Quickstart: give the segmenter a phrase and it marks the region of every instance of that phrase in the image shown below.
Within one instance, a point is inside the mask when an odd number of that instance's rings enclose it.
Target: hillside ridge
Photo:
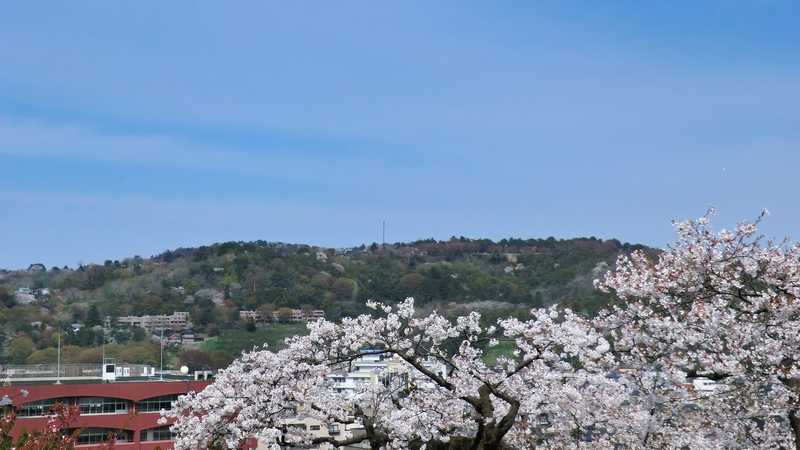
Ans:
[[[55,334],[61,329],[70,345],[89,347],[103,340],[98,327],[105,326],[106,339],[123,344],[135,338],[115,325],[120,317],[188,312],[194,333],[209,339],[244,327],[241,311],[258,311],[264,318],[286,309],[323,311],[330,320],[362,313],[367,298],[391,302],[414,296],[421,309],[435,309],[447,314],[479,309],[488,321],[500,316],[525,315],[528,309],[557,303],[589,314],[606,304],[608,297],[593,288],[592,281],[611,267],[619,255],[638,249],[653,253],[657,250],[644,246],[594,238],[554,239],[503,239],[498,241],[454,237],[445,241],[429,239],[406,243],[376,244],[340,249],[262,241],[218,243],[206,246],[169,250],[148,258],[136,257],[73,268],[49,268],[33,263],[28,270],[0,272],[0,318],[5,360],[25,361],[32,352],[50,347]],[[31,339],[34,349],[21,349],[13,358],[8,345],[21,337]]]

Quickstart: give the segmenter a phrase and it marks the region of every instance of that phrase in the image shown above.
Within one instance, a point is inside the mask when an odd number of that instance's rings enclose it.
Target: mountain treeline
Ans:
[[[282,309],[324,310],[327,318],[333,319],[361,313],[366,299],[396,301],[412,295],[421,307],[454,314],[469,309],[480,310],[488,320],[503,315],[523,315],[528,309],[558,303],[589,314],[602,306],[608,299],[592,287],[592,281],[612,265],[618,255],[639,248],[655,251],[638,245],[594,238],[558,239],[504,239],[499,241],[454,237],[446,241],[428,240],[340,249],[261,241],[249,242],[226,242],[202,247],[171,250],[149,258],[135,257],[95,264],[49,269],[35,263],[26,271],[0,271],[0,317],[5,361],[25,362],[35,350],[52,347],[55,333],[62,332],[68,345],[91,347],[102,341],[96,329],[124,315],[170,314],[176,311],[188,311],[196,333],[208,337],[218,336],[226,330],[244,328],[239,310],[257,310],[266,316]],[[112,326],[109,339],[118,344],[146,341],[140,330],[124,330]]]

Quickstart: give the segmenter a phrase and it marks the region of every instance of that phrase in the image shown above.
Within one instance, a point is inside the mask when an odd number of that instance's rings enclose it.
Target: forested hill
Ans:
[[[611,265],[619,254],[645,247],[596,238],[509,240],[494,241],[453,238],[447,241],[424,240],[408,243],[365,246],[341,250],[302,245],[262,242],[230,242],[195,248],[182,248],[147,259],[139,257],[70,269],[47,269],[34,264],[29,271],[0,273],[0,298],[7,309],[21,305],[18,289],[30,288],[35,296],[44,287],[48,296],[37,296],[37,305],[50,309],[56,319],[63,321],[83,321],[90,305],[94,305],[102,317],[164,313],[182,310],[191,311],[195,324],[208,325],[214,315],[224,321],[240,309],[264,309],[286,307],[323,309],[332,318],[361,311],[367,298],[394,300],[414,296],[420,305],[432,305],[445,310],[459,304],[482,309],[503,309],[560,303],[584,311],[592,311],[604,302],[603,296],[592,288],[592,280]]]
[[[423,308],[436,309],[446,314],[480,310],[488,321],[500,316],[523,315],[532,307],[559,303],[589,313],[603,305],[607,298],[592,288],[592,280],[609,268],[619,254],[646,247],[592,238],[489,241],[454,238],[444,242],[431,240],[343,249],[264,242],[233,242],[169,251],[150,258],[137,257],[74,268],[46,268],[38,263],[23,271],[0,271],[0,362],[35,363],[55,361],[57,335],[63,336],[68,359],[75,362],[96,361],[105,335],[107,350],[130,362],[158,362],[158,347],[139,331],[115,325],[103,332],[104,318],[114,319],[124,315],[170,314],[176,311],[187,311],[195,333],[206,339],[200,351],[176,353],[187,364],[200,354],[202,362],[189,365],[222,367],[242,350],[266,342],[278,343],[284,335],[305,331],[303,324],[272,324],[256,331],[240,319],[239,310],[257,310],[264,316],[289,308],[312,310],[322,309],[331,320],[365,311],[365,299],[396,301],[412,295]]]

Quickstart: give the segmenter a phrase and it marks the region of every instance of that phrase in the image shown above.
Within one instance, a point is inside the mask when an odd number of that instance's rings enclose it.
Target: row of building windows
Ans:
[[[118,430],[106,428],[87,428],[81,430],[81,431],[77,438],[77,442],[79,445],[103,443],[108,441],[113,437],[116,443],[133,442],[133,432],[129,430]]]
[[[68,398],[48,399],[31,402],[19,406],[16,411],[18,417],[35,417],[49,415],[53,407],[57,402],[66,405],[77,405],[81,414],[126,414],[132,406],[132,402],[122,399],[103,397],[79,397],[77,398]],[[164,409],[170,409],[173,402],[177,400],[178,395],[169,395],[142,400],[136,404],[136,411],[141,412],[158,412]]]
[[[86,428],[81,430],[77,438],[78,445],[95,444],[107,442],[113,437],[116,443],[134,442],[133,435],[133,431],[107,428]],[[174,439],[174,435],[169,429],[169,425],[140,431],[140,441],[155,441],[170,440]]]
[[[168,410],[172,407],[172,403],[176,401],[179,395],[166,395],[147,399],[140,401],[137,405],[137,411],[144,412],[158,412],[163,409]]]
[[[142,430],[140,438],[141,441],[151,441],[172,440],[175,438],[175,434],[171,432],[169,426],[164,426],[160,427],[146,430]]]
[[[321,425],[309,425],[302,423],[295,423],[286,425],[291,428],[295,428],[302,431],[320,431],[322,427]],[[332,435],[336,435],[340,434],[340,429],[339,424],[329,424],[328,427],[328,432]]]
[[[127,413],[128,409],[128,403],[126,400],[113,398],[99,397],[82,397],[78,399],[78,405],[81,414],[108,414]]]

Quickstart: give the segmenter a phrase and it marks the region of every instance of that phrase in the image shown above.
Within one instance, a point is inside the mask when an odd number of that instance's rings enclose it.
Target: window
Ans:
[[[81,431],[77,440],[79,445],[103,443],[109,440],[109,438],[113,436],[117,442],[131,442],[133,433],[129,430],[117,430],[106,428],[86,428]]]
[[[548,414],[546,413],[542,413],[538,415],[529,419],[529,421],[535,425],[541,426],[544,427],[548,427],[550,424],[550,418]]]
[[[137,410],[140,412],[158,412],[163,409],[167,410],[171,409],[173,402],[177,401],[178,395],[168,395],[166,396],[154,397],[140,401],[137,405]]]
[[[52,407],[58,402],[64,403],[63,399],[47,399],[43,400],[27,403],[20,406],[17,410],[17,417],[30,417],[45,416],[50,414]]]
[[[170,426],[161,426],[163,427],[154,428],[141,431],[140,437],[141,441],[151,441],[172,440],[175,434],[170,431]]]
[[[328,427],[328,431],[330,435],[338,435],[340,432],[339,424],[330,424]]]
[[[79,410],[81,414],[111,414],[126,413],[128,410],[128,403],[126,400],[113,398],[99,397],[82,397],[78,399]]]
[[[311,425],[310,428],[311,431],[319,431],[321,429],[320,425]]]

